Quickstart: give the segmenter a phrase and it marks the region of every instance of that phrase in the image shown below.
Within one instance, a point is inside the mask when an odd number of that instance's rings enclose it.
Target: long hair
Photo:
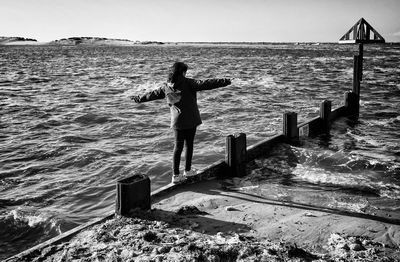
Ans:
[[[181,62],[175,62],[171,68],[168,76],[168,82],[173,83],[174,83],[187,71],[188,67],[185,63]]]

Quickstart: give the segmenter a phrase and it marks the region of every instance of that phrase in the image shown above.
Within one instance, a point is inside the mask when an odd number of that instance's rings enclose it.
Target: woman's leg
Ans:
[[[184,130],[180,130],[174,129],[174,133],[175,139],[173,155],[173,167],[172,167],[174,175],[179,175],[179,169],[181,157],[181,154],[183,150],[185,138],[184,134],[185,134]]]
[[[196,131],[196,128],[191,129],[185,130],[185,140],[186,144],[185,159],[185,171],[190,171],[192,162],[193,152],[194,139]]]

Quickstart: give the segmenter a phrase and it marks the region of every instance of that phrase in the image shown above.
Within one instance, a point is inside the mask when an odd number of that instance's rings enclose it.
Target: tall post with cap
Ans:
[[[354,55],[353,72],[353,86],[351,94],[347,94],[345,98],[351,98],[345,102],[348,103],[351,101],[351,106],[347,107],[348,114],[358,116],[359,112],[360,96],[360,84],[362,80],[363,68],[363,59],[364,53],[363,49],[365,44],[376,43],[385,43],[385,39],[362,17],[356,24],[349,29],[347,33],[342,36],[339,41],[340,44],[358,44],[358,55]]]

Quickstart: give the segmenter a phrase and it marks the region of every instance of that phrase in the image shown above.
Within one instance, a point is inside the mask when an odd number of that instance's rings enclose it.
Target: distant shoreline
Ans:
[[[0,37],[0,45],[58,45],[75,46],[80,45],[89,46],[93,45],[94,46],[100,45],[119,46],[145,45],[154,44],[159,45],[164,44],[163,42],[153,41],[133,41],[125,39],[114,39],[98,37],[76,37],[64,38],[47,42],[40,42],[35,39],[26,38],[20,37]]]
[[[150,41],[134,41],[126,39],[119,39],[96,37],[76,37],[64,38],[47,42],[40,42],[35,39],[20,37],[0,37],[0,46],[9,45],[49,45],[72,46],[126,46],[149,45],[282,45],[286,44],[291,45],[326,45],[337,44],[337,42],[264,42],[248,42],[244,41],[236,42],[204,42],[206,41],[194,42],[190,41],[186,42],[172,42]],[[391,45],[396,44],[400,44],[400,42],[395,42],[391,43],[385,43]]]

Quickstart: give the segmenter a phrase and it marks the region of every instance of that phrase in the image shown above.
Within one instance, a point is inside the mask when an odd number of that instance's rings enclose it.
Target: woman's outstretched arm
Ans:
[[[161,87],[159,88],[141,95],[130,96],[132,97],[129,97],[137,103],[147,102],[150,101],[154,100],[161,99],[165,98],[165,93],[163,88]]]
[[[223,78],[221,79],[213,79],[201,80],[197,80],[191,79],[191,81],[196,91],[209,90],[215,89],[220,87],[224,87],[229,85],[231,84],[231,80],[227,78]]]

